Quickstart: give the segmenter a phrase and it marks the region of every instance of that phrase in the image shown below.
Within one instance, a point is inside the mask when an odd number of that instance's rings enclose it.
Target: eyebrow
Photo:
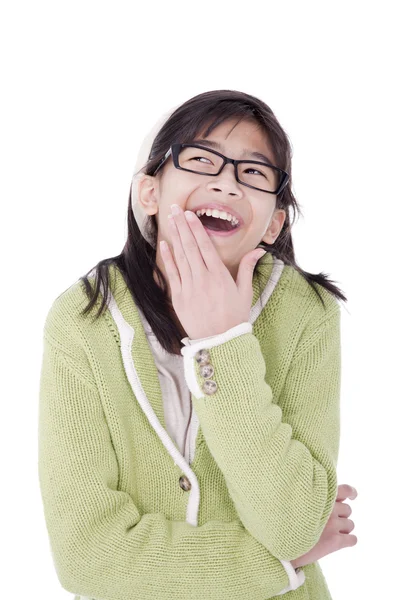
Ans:
[[[246,155],[256,158],[262,162],[266,162],[272,165],[274,164],[270,158],[261,153],[253,151],[250,149],[244,148],[242,154],[242,158]],[[212,140],[202,139],[196,139],[191,142],[192,143],[200,144],[209,146],[218,150],[222,153],[224,150],[220,143]]]

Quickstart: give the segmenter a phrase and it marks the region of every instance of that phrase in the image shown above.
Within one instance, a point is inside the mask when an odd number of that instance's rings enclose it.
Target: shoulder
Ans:
[[[314,318],[319,318],[323,320],[331,314],[329,313],[340,311],[340,305],[338,299],[324,286],[314,281],[310,284],[300,272],[292,266],[285,264],[283,270],[282,277],[285,288],[285,294],[289,302],[296,304],[300,303],[304,310],[309,314],[313,314]]]
[[[281,261],[276,261],[276,272],[272,271],[271,276],[278,280],[262,314],[262,320],[265,326],[274,330],[276,336],[283,336],[292,348],[305,339],[310,341],[317,336],[327,327],[340,327],[341,306],[338,299],[322,285],[313,281],[311,285],[296,268]]]
[[[328,329],[334,329],[336,333],[340,333],[341,305],[336,296],[319,283],[313,281],[311,285],[299,271],[290,265],[285,265],[282,274],[282,286],[284,290],[281,299],[287,318],[291,318],[297,333],[298,344],[297,351],[301,350],[304,345],[310,344]]]
[[[44,356],[57,356],[71,370],[87,384],[96,386],[96,381],[93,370],[93,330],[91,326],[94,321],[97,310],[98,300],[90,312],[83,312],[90,301],[83,280],[80,278],[64,290],[54,299],[47,313],[43,328],[43,346]],[[89,276],[89,281],[93,288],[94,277]]]
[[[50,343],[63,349],[66,347],[72,348],[76,345],[81,345],[82,338],[90,313],[83,315],[83,311],[89,302],[89,297],[86,292],[83,280],[80,278],[72,284],[58,295],[51,304],[46,315],[43,329],[43,333]],[[94,276],[87,278],[93,287]]]
[[[103,283],[107,283],[106,294],[109,286],[113,292],[122,287],[123,279],[116,264],[108,264],[102,272],[102,277],[98,281],[96,267],[78,279],[56,297],[52,303],[46,315],[44,326],[44,334],[52,341],[59,343],[76,340],[80,343],[84,340],[92,323],[96,320],[95,318],[103,302]],[[95,302],[90,311],[85,310],[91,300],[98,283],[100,283],[99,292]],[[103,277],[107,271],[107,282]]]

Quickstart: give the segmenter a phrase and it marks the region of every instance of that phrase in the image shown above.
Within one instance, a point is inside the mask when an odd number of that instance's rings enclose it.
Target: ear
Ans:
[[[262,239],[266,243],[272,245],[276,239],[279,235],[282,228],[284,224],[286,216],[286,211],[283,209],[275,209],[274,213],[268,226],[267,230]]]
[[[150,215],[156,214],[158,211],[158,178],[148,175],[143,175],[137,183],[138,200],[147,214]]]

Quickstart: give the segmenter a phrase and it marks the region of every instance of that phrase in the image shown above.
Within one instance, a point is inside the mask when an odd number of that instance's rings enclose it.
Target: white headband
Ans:
[[[179,104],[162,115],[145,137],[140,148],[137,159],[134,173],[143,169],[149,157],[149,156],[153,142],[158,133],[174,111],[178,108]],[[148,216],[138,199],[138,184],[145,174],[141,172],[133,176],[131,187],[131,202],[133,213],[139,228],[143,236],[150,245],[155,249],[156,249],[146,234],[144,226]]]

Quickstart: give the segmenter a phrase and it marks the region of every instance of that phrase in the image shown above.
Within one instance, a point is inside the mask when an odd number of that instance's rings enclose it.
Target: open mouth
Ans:
[[[222,219],[204,214],[199,217],[200,220],[205,228],[209,230],[209,231],[225,233],[232,233],[236,231],[240,228],[240,224],[234,225],[233,226],[232,222],[225,219]]]

